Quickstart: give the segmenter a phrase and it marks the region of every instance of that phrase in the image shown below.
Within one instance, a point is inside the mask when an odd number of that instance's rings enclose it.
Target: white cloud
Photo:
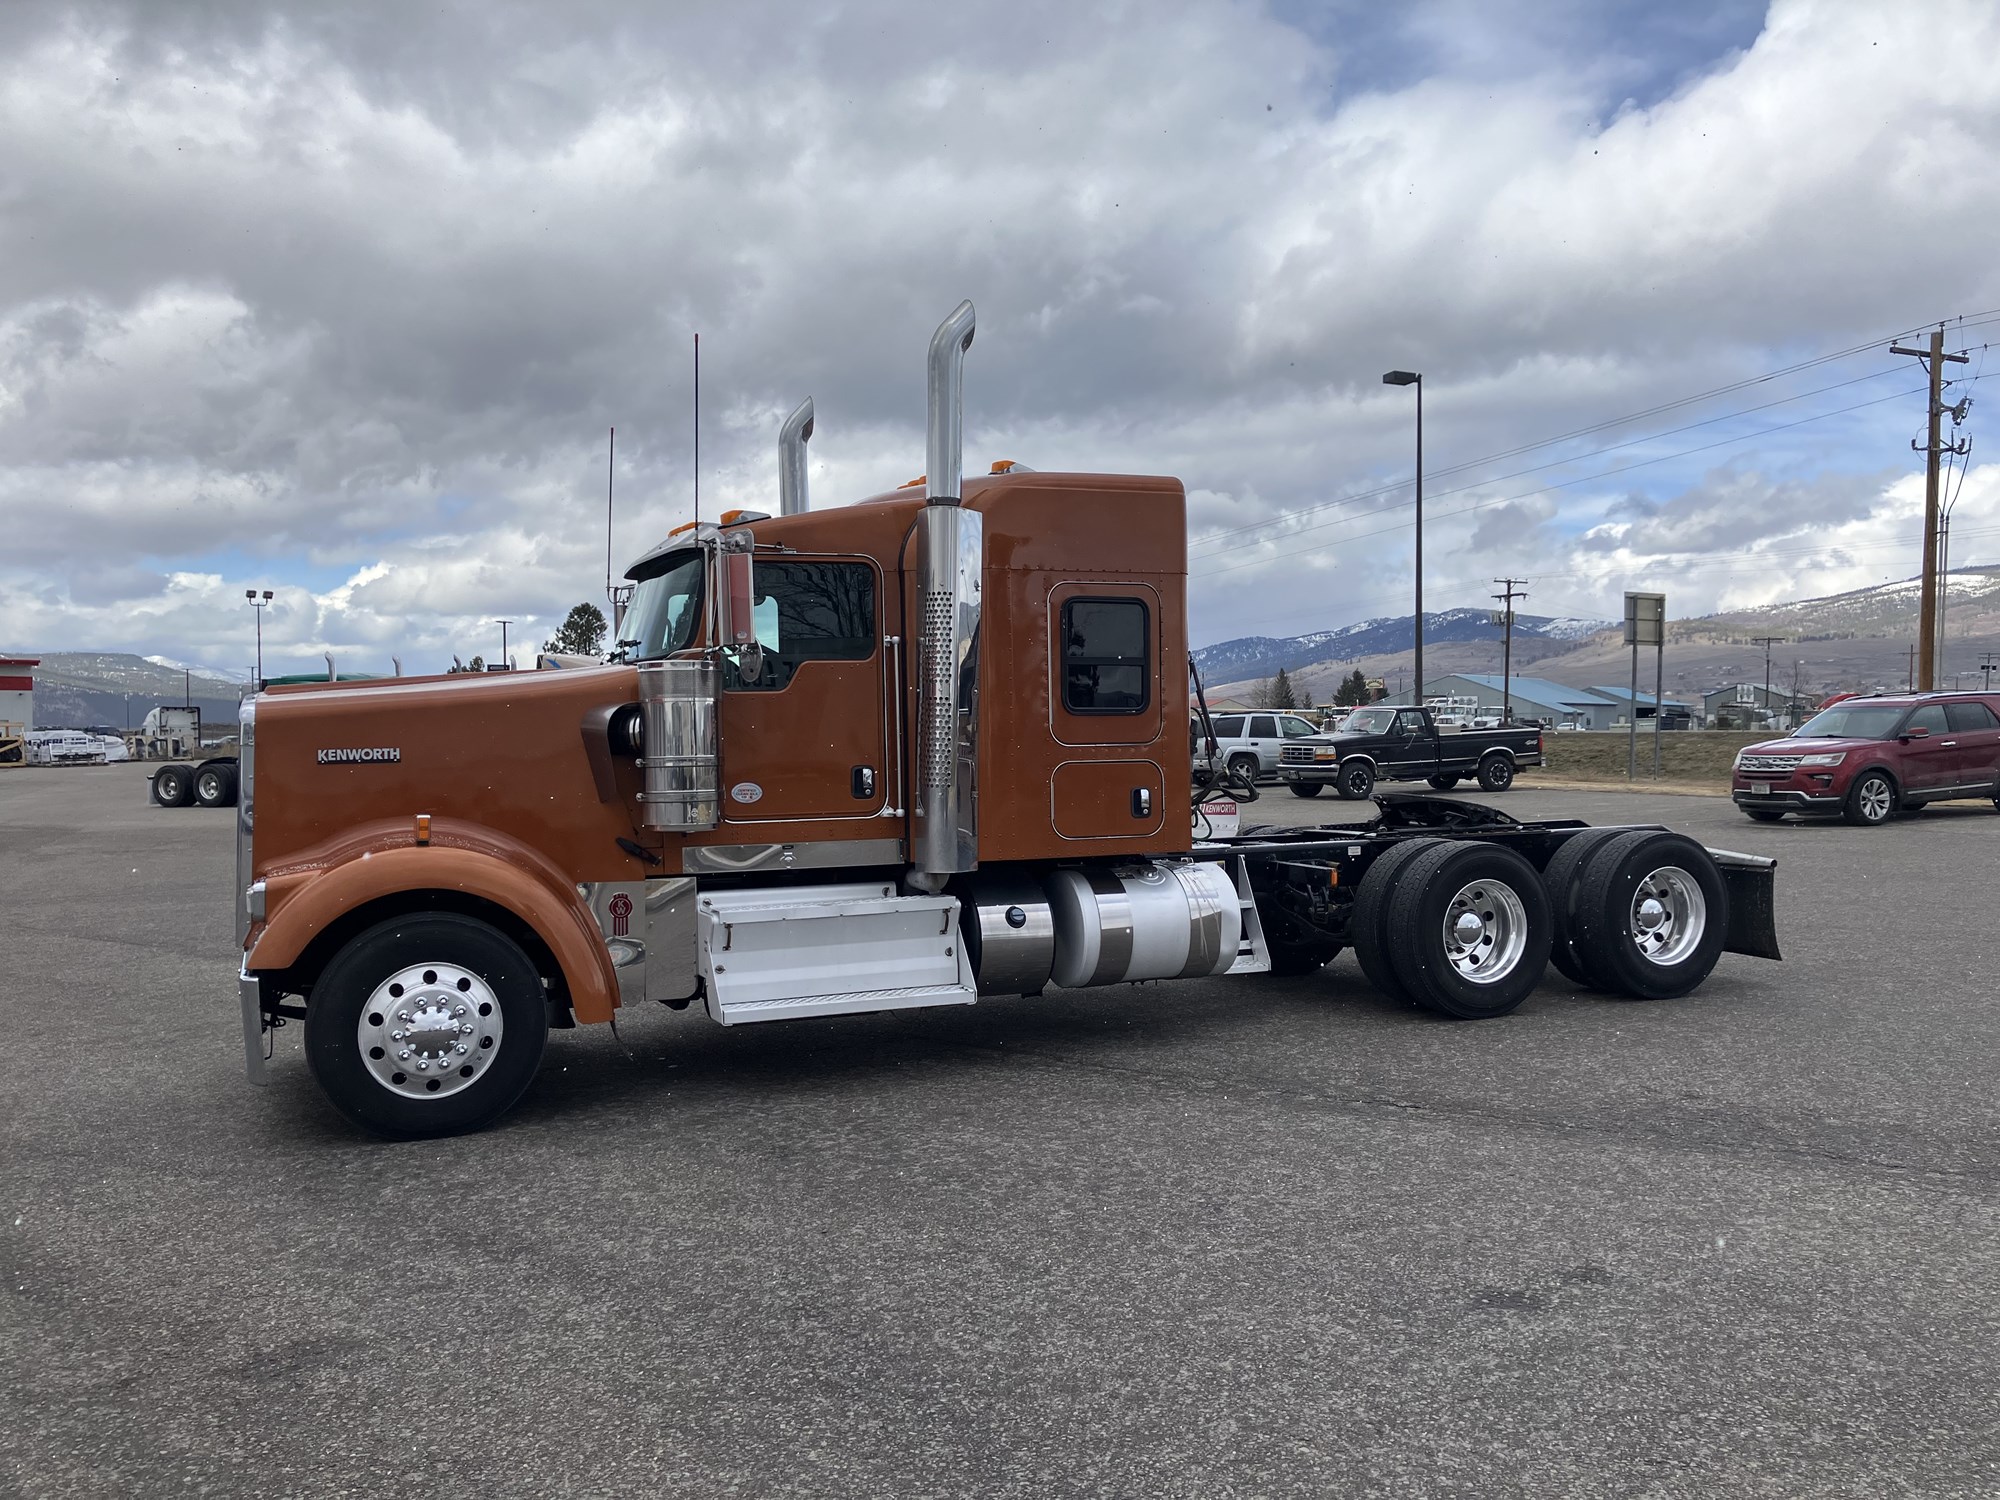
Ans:
[[[1410,394],[1378,385],[1390,365],[1424,369],[1428,457],[1437,470],[1956,309],[2000,305],[2000,273],[1986,253],[2000,215],[2000,14],[1978,4],[1903,9],[1785,0],[1750,47],[1692,55],[1684,82],[1641,106],[1624,99],[1632,57],[1556,54],[1564,28],[1529,28],[1507,49],[1472,42],[1509,29],[1490,7],[1428,6],[1400,20],[1431,60],[1425,77],[1370,79],[1356,20],[1308,37],[1255,7],[1211,3],[1105,18],[1054,4],[959,10],[946,37],[866,6],[803,24],[782,7],[651,17],[585,4],[561,23],[534,6],[385,23],[385,11],[81,6],[48,23],[12,16],[0,73],[0,467],[0,634],[16,645],[127,647],[221,664],[242,652],[241,587],[285,584],[266,627],[269,653],[471,654],[497,614],[551,622],[602,585],[603,431],[619,426],[620,559],[687,514],[688,334],[704,331],[704,499],[768,506],[777,418],[808,391],[820,409],[812,478],[819,503],[860,497],[921,469],[921,350],[936,317],[970,293],[983,321],[968,373],[968,458],[1181,474],[1198,538],[1345,497],[1345,508],[1195,546],[1195,637],[1319,627],[1396,609],[1409,590],[1407,499],[1379,491],[1409,470]],[[1902,572],[1881,492],[1911,408],[1894,405],[1722,453],[1589,484],[1609,458],[1502,483],[1545,453],[1438,479],[1427,535],[1427,598],[1476,603],[1496,570],[1535,572],[1538,610],[1594,614],[1649,570],[1702,607],[1768,588],[1821,592],[1868,566]],[[1784,550],[1837,493],[1856,516],[1817,538],[1848,546],[1748,575],[1744,556]]]

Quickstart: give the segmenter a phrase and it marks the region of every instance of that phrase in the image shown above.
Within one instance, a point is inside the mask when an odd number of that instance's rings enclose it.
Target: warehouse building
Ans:
[[[1427,699],[1443,697],[1475,700],[1482,713],[1500,714],[1504,702],[1510,701],[1515,719],[1537,719],[1550,729],[1571,722],[1586,730],[1608,729],[1626,713],[1623,704],[1595,693],[1534,677],[1515,676],[1511,680],[1511,693],[1503,692],[1503,676],[1483,674],[1450,674],[1427,680],[1424,694]]]

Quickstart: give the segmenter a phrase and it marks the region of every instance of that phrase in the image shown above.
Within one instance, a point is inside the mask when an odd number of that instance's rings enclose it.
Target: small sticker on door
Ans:
[[[752,804],[760,800],[764,794],[761,786],[753,782],[740,782],[730,788],[730,797],[740,804]]]

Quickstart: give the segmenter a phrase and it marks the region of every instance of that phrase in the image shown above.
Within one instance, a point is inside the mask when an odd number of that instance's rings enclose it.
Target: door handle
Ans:
[[[1950,740],[1939,741],[1941,748],[1949,748],[1956,747],[1957,742]]]
[[[1150,818],[1152,814],[1152,795],[1150,789],[1142,787],[1133,789],[1131,797],[1132,815],[1138,819]]]
[[[865,765],[853,767],[851,775],[851,784],[852,796],[859,801],[874,798],[876,787],[876,774],[874,768]]]

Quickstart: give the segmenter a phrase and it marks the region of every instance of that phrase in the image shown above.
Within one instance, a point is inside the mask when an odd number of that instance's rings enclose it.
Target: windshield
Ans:
[[[705,569],[705,553],[697,549],[662,558],[659,572],[637,582],[619,642],[620,658],[629,661],[664,658],[694,645],[700,619],[701,584]]]
[[[1393,724],[1396,712],[1394,708],[1355,709],[1339,725],[1341,732],[1377,734],[1388,732]]]
[[[1843,703],[1820,712],[1793,733],[1792,738],[1832,738],[1887,739],[1907,710],[1904,705],[1854,705]]]

